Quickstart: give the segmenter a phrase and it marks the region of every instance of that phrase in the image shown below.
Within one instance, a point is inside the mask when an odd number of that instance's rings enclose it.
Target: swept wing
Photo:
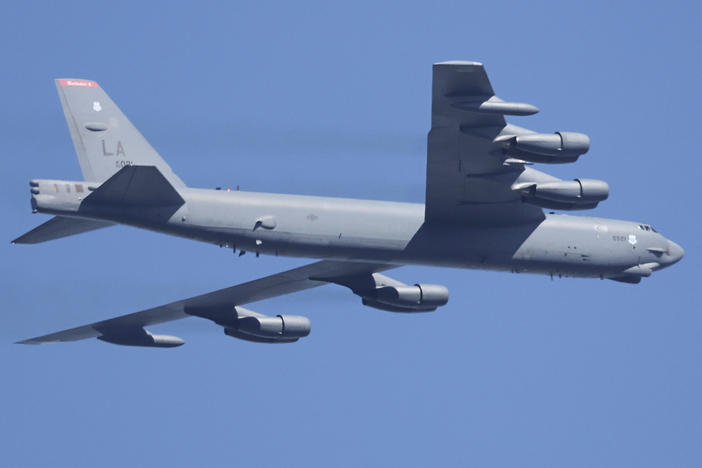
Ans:
[[[25,340],[18,342],[22,344],[37,344],[72,341],[117,334],[144,333],[143,327],[185,318],[193,315],[216,320],[223,310],[233,311],[235,306],[239,306],[320,286],[345,278],[374,273],[396,268],[397,265],[322,260],[318,262],[213,292],[177,301],[157,307]]]

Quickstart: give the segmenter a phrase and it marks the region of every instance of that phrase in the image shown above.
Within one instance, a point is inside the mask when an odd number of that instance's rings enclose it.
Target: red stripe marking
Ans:
[[[99,86],[96,82],[92,81],[80,80],[67,80],[63,79],[58,81],[61,86],[71,86],[84,87],[99,88]]]

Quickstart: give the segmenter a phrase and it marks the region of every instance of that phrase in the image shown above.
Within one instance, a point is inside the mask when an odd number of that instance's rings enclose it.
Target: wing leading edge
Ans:
[[[18,344],[40,344],[56,342],[66,342],[119,334],[133,331],[144,333],[143,327],[181,319],[192,316],[208,317],[208,310],[215,312],[225,309],[233,310],[234,307],[325,285],[341,278],[384,271],[397,267],[397,265],[322,260],[318,262],[205,294],[177,301],[157,307],[21,341]]]

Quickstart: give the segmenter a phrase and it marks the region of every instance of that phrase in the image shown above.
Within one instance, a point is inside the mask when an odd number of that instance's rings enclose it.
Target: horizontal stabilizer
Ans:
[[[143,206],[179,206],[185,203],[179,193],[155,166],[140,166],[132,165],[124,167],[107,180],[89,195],[84,201],[85,205],[100,204],[134,205]]]
[[[114,225],[110,222],[57,216],[12,241],[13,244],[35,244],[65,237],[95,230]]]

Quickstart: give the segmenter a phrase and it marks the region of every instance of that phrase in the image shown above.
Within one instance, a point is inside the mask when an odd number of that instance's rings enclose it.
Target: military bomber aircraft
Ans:
[[[504,101],[496,96],[481,62],[451,61],[433,65],[432,124],[428,137],[426,203],[420,204],[189,188],[171,169],[95,81],[80,79],[56,79],[56,86],[85,181],[31,180],[30,185],[32,211],[55,216],[13,242],[19,244],[32,244],[122,224],[209,243],[244,253],[317,258],[315,263],[220,290],[119,317],[21,341],[26,344],[72,341],[95,337],[113,344],[170,348],[185,343],[180,337],[152,334],[143,327],[193,316],[206,318],[222,326],[226,335],[254,342],[290,343],[308,335],[311,327],[307,317],[287,315],[265,316],[242,307],[250,303],[328,284],[344,285],[361,298],[364,305],[387,311],[411,313],[432,311],[448,302],[448,289],[438,284],[403,284],[381,273],[406,264],[430,265],[607,279],[633,284],[682,259],[684,250],[645,223],[547,213],[543,209],[570,211],[594,208],[609,195],[607,182],[589,179],[562,180],[529,167],[534,163],[557,164],[574,162],[589,150],[589,136],[573,132],[539,133],[506,123],[505,115],[525,116],[539,112],[534,105]]]

